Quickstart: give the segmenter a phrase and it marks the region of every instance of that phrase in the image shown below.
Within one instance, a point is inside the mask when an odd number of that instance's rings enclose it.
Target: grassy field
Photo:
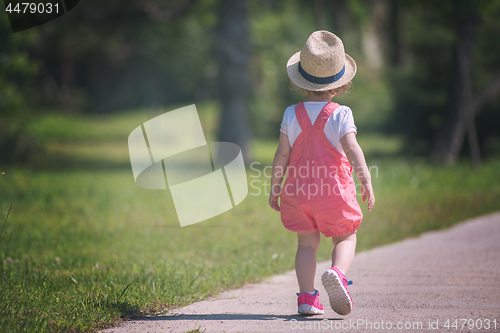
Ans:
[[[264,184],[269,181],[264,172],[272,159],[277,142],[257,141],[253,143],[253,167],[248,169],[248,179],[251,184],[249,196],[234,209],[207,221],[183,228],[179,225],[169,191],[147,190],[139,188],[134,182],[128,159],[127,136],[136,126],[155,115],[147,110],[99,118],[73,118],[66,116],[43,116],[29,124],[31,130],[47,149],[39,153],[26,168],[0,168],[0,214],[5,217],[12,203],[12,208],[0,241],[0,331],[25,332],[93,331],[114,323],[127,316],[163,313],[171,308],[199,300],[225,289],[260,280],[269,275],[293,269],[296,242],[295,235],[282,227],[278,214],[268,207]],[[400,147],[398,138],[390,138],[372,134],[358,138],[365,150],[372,174],[377,202],[372,212],[367,213],[358,233],[358,252],[432,230],[445,228],[464,219],[500,209],[500,190],[497,181],[500,175],[500,160],[487,161],[478,172],[465,163],[450,167],[437,166],[418,160],[396,157]],[[208,138],[213,137],[215,123],[213,106],[198,106]],[[331,249],[329,242],[324,241],[319,252],[319,259],[328,259]]]

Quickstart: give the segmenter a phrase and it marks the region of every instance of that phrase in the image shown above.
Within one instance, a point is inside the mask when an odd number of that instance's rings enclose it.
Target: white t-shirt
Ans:
[[[357,129],[355,125],[351,109],[349,107],[341,105],[334,111],[325,124],[324,131],[326,136],[330,142],[341,154],[345,155],[340,142],[340,139],[347,134],[352,132],[356,133]],[[291,146],[293,147],[294,142],[301,132],[301,129],[295,113],[295,104],[286,109],[283,118],[280,131],[287,135]],[[304,106],[311,122],[313,124],[324,106],[328,103],[326,102],[315,102],[310,101],[304,102]]]

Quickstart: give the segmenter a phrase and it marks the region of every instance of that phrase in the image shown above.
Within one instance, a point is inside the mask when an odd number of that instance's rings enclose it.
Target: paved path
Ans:
[[[301,317],[295,314],[297,285],[294,271],[276,276],[265,282],[221,293],[217,297],[174,310],[168,315],[125,322],[122,326],[102,331],[106,333],[141,332],[184,332],[198,328],[203,332],[385,332],[500,332],[500,212],[466,221],[448,230],[426,233],[418,237],[357,254],[348,275],[355,283],[349,287],[354,303],[353,311],[347,316],[339,316],[330,309],[326,293],[321,285],[319,277],[329,266],[329,262],[318,263],[316,286],[321,293],[320,299],[326,308],[323,316]],[[444,326],[449,322],[449,329]]]

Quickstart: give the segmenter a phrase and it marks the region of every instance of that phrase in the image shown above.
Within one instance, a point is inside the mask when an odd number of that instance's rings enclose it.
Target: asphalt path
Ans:
[[[309,317],[297,316],[296,293],[298,289],[294,271],[275,276],[259,284],[250,284],[238,289],[226,291],[212,298],[173,310],[166,315],[125,321],[121,326],[101,331],[106,333],[143,332],[185,332],[197,329],[201,332],[431,332],[500,332],[500,212],[465,221],[447,230],[424,233],[420,236],[357,254],[347,277],[355,283],[348,287],[354,302],[352,312],[346,316],[338,315],[330,309],[327,295],[320,282],[320,276],[329,266],[330,262],[321,262],[317,264],[316,287],[320,292],[320,299],[325,309],[324,315]]]

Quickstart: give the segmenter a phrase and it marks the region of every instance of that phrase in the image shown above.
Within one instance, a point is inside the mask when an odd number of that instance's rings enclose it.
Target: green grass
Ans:
[[[261,173],[272,160],[277,142],[257,141],[252,144],[254,166],[248,169],[248,180],[253,181],[248,197],[234,209],[207,221],[183,228],[179,225],[169,191],[145,190],[135,185],[128,160],[127,139],[128,133],[151,116],[147,111],[95,118],[42,117],[30,125],[47,146],[47,153],[40,158],[38,166],[25,169],[2,167],[0,175],[0,213],[5,217],[11,203],[13,208],[7,221],[0,247],[0,331],[33,332],[92,331],[119,322],[121,317],[167,312],[171,308],[199,300],[225,289],[260,280],[269,275],[293,269],[296,242],[295,235],[282,227],[278,214],[268,207],[264,184],[270,180]],[[371,134],[359,139],[367,155],[376,194],[376,205],[372,212],[367,212],[358,233],[358,251],[418,235],[424,231],[445,228],[465,219],[500,209],[500,188],[496,182],[500,175],[500,160],[487,161],[477,173],[466,163],[450,167],[432,165],[423,161],[404,159],[395,155],[400,148],[398,139]],[[204,129],[210,137],[216,127],[211,106],[200,106]],[[331,245],[324,240],[317,258],[326,260],[330,255]],[[50,126],[73,126],[73,130],[51,131]]]

